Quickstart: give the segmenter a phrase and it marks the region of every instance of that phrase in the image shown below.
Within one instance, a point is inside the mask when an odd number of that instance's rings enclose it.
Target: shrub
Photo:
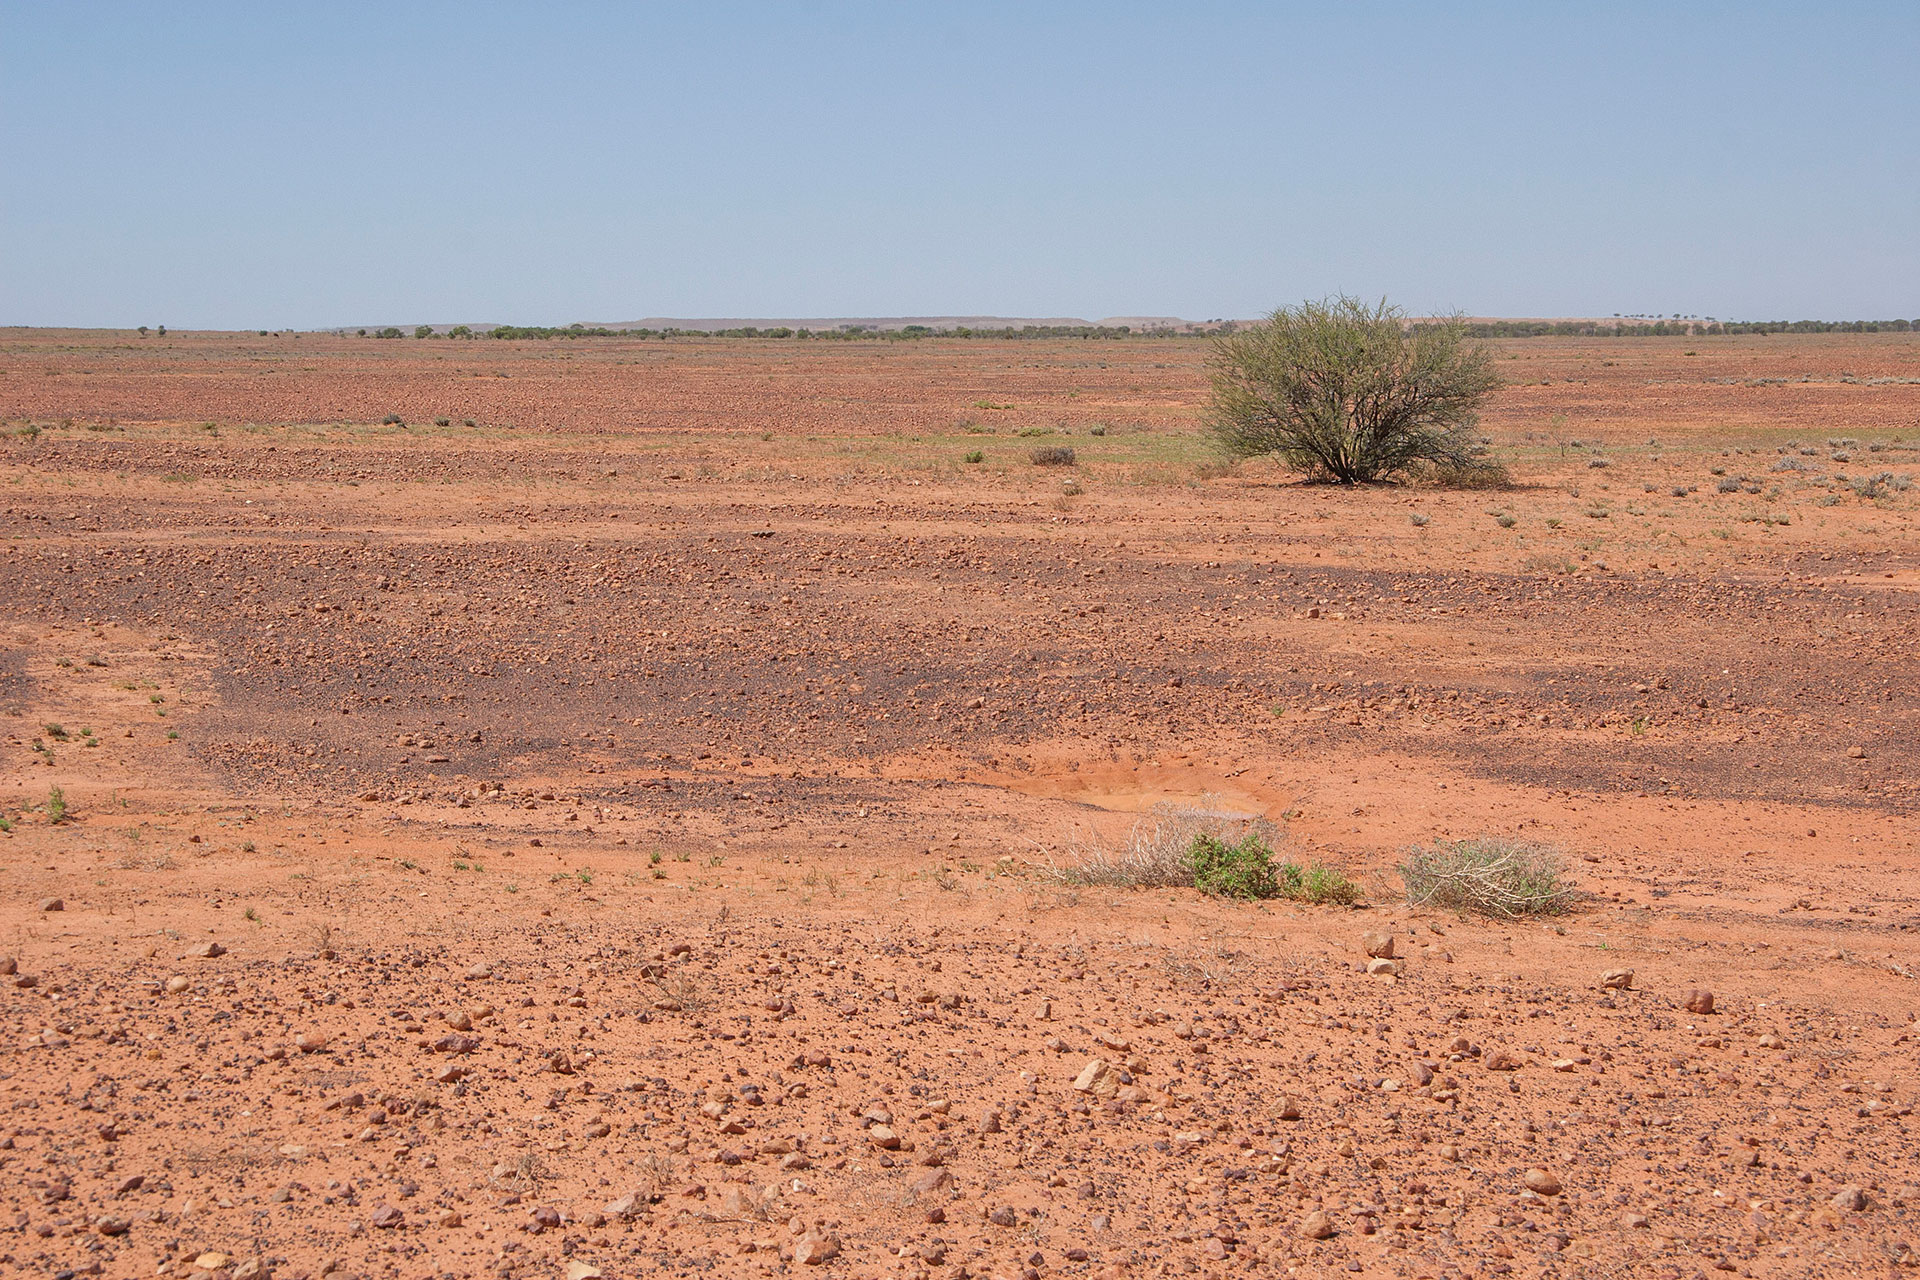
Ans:
[[[1576,897],[1574,883],[1564,877],[1559,853],[1550,848],[1500,837],[1482,837],[1460,841],[1438,841],[1431,847],[1410,849],[1400,869],[1410,905],[1434,906],[1508,918],[1521,916],[1560,914],[1570,909]]]
[[[1233,457],[1276,455],[1315,479],[1351,484],[1405,476],[1424,465],[1463,474],[1491,469],[1470,435],[1482,401],[1499,384],[1487,350],[1469,342],[1466,326],[1458,317],[1416,324],[1384,301],[1372,306],[1345,296],[1274,311],[1265,322],[1217,338],[1211,362],[1213,390],[1209,408],[1210,427],[1219,446]]]
[[[1195,887],[1208,894],[1246,900],[1270,899],[1278,895],[1280,890],[1270,847],[1255,834],[1248,834],[1239,844],[1231,844],[1205,833],[1194,836],[1186,854]]]
[[[984,451],[976,449],[967,452],[964,456],[964,461],[969,464],[977,464],[983,462],[984,458]]]
[[[1089,435],[1096,437],[1103,437],[1107,434],[1108,428],[1102,424],[1096,424],[1089,429]]]
[[[1144,888],[1196,887],[1210,894],[1247,900],[1285,898],[1306,902],[1349,904],[1361,898],[1359,887],[1338,870],[1317,864],[1304,866],[1274,859],[1275,828],[1263,818],[1248,818],[1201,806],[1156,806],[1152,820],[1136,824],[1118,848],[1101,843],[1073,848],[1078,865],[1053,871],[1057,877],[1072,883]]]
[[[1045,446],[1032,449],[1029,456],[1032,464],[1037,466],[1074,465],[1076,458],[1074,449],[1070,446]]]
[[[381,418],[382,425],[405,425],[401,415],[390,413]]]
[[[435,426],[444,428],[450,426],[451,419],[446,416],[436,416],[433,420]]]
[[[415,339],[425,339],[433,336],[433,329],[431,325],[422,324],[416,327],[414,334]]]
[[[66,820],[69,812],[68,805],[62,789],[58,786],[52,786],[49,792],[46,808],[49,823],[58,824]]]

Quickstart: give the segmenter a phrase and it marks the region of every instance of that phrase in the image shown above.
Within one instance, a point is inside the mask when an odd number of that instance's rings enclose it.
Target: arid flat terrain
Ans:
[[[1495,343],[1505,382],[1482,426],[1517,483],[1500,491],[1312,487],[1268,464],[1221,467],[1204,438],[1205,341],[476,341],[0,329],[0,982],[0,1274],[197,1277],[1056,1276],[1882,1276],[1920,1265],[1920,879],[1920,335],[1528,340]],[[1367,890],[1361,907],[1231,903],[1182,890],[1081,886],[1058,872],[1172,805],[1269,819],[1288,857],[1341,867]],[[1586,897],[1569,916],[1505,922],[1407,906],[1396,867],[1410,846],[1486,833],[1557,846]],[[1391,935],[1399,973],[1368,974],[1365,934]],[[1074,466],[1033,466],[1030,449],[1071,446]]]

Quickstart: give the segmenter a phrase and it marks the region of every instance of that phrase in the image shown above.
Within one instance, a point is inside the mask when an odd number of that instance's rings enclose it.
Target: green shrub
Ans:
[[[50,788],[46,807],[49,823],[56,824],[63,822],[68,816],[68,805],[62,789],[58,785]]]
[[[1034,448],[1029,455],[1032,463],[1037,466],[1074,465],[1076,458],[1074,449],[1070,446],[1047,446]]]
[[[1236,845],[1203,832],[1195,837],[1186,854],[1195,887],[1208,894],[1246,900],[1269,899],[1280,895],[1280,889],[1270,847],[1255,834],[1250,834]]]
[[[1332,868],[1316,864],[1303,868],[1291,863],[1282,863],[1280,869],[1280,881],[1282,897],[1319,904],[1351,905],[1361,897],[1359,886],[1342,873]]]
[[[1436,906],[1505,918],[1565,913],[1576,900],[1575,885],[1563,875],[1561,855],[1551,848],[1499,837],[1481,837],[1459,841],[1437,841],[1432,848],[1417,847],[1409,851],[1400,869],[1411,906]]]
[[[1264,321],[1218,338],[1210,361],[1213,389],[1208,418],[1217,444],[1234,459],[1274,454],[1315,479],[1351,484],[1444,469],[1455,482],[1480,479],[1475,473],[1493,473],[1471,433],[1481,404],[1499,383],[1488,348],[1471,341],[1461,317],[1415,322],[1383,301],[1375,306],[1344,296],[1275,311]]]
[[[967,452],[964,456],[964,461],[969,464],[977,464],[984,461],[984,451],[976,449]]]

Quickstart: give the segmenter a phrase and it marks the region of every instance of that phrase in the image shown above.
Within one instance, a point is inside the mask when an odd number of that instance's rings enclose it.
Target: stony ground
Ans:
[[[1331,492],[1209,467],[1194,428],[1203,348],[1179,343],[938,344],[817,350],[711,343],[466,344],[12,333],[0,351],[0,594],[0,926],[0,1079],[0,1266],[26,1276],[928,1275],[1857,1276],[1914,1263],[1915,698],[1912,449],[1920,439],[1920,343],[1876,339],[1510,343],[1491,433],[1523,482],[1505,493]],[[1076,887],[1056,872],[1160,805],[1201,804],[1278,822],[1288,856],[1342,865],[1368,890],[1360,908],[1228,904],[1188,891]],[[1403,907],[1394,865],[1408,844],[1487,831],[1556,843],[1589,897],[1565,918],[1505,923]],[[1026,465],[1027,430],[1080,451],[1070,475]]]

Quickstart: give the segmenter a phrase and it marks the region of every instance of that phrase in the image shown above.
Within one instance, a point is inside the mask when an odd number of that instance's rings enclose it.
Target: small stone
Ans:
[[[322,1051],[328,1046],[329,1038],[325,1034],[315,1031],[310,1031],[297,1034],[294,1041],[295,1047],[303,1054],[309,1054]]]
[[[574,1260],[569,1262],[565,1273],[567,1280],[601,1280],[602,1272],[597,1266],[578,1260]]]
[[[839,1254],[841,1246],[838,1238],[830,1234],[822,1234],[810,1230],[793,1245],[794,1260],[802,1265],[817,1266],[825,1263]]]
[[[1302,1117],[1302,1109],[1299,1101],[1288,1095],[1282,1095],[1279,1099],[1275,1109],[1275,1114],[1280,1120],[1297,1121]]]
[[[1765,1049],[1781,1049],[1786,1047],[1786,1041],[1778,1035],[1768,1034],[1759,1038],[1758,1047]]]
[[[1864,747],[1856,745],[1849,748],[1847,754],[1849,758],[1856,759],[1861,759],[1865,758],[1866,754]]]
[[[875,1146],[884,1150],[898,1150],[901,1146],[901,1137],[890,1127],[883,1124],[876,1124],[869,1127],[867,1133],[869,1141]]]
[[[1540,1168],[1534,1168],[1526,1171],[1523,1177],[1523,1182],[1527,1189],[1541,1196],[1554,1196],[1559,1194],[1562,1188],[1560,1180],[1550,1171]]]
[[[953,1177],[951,1171],[943,1167],[927,1168],[912,1178],[909,1184],[910,1190],[916,1194],[923,1195],[930,1194],[944,1189],[952,1185]]]
[[[1864,1190],[1856,1185],[1849,1185],[1840,1189],[1829,1201],[1832,1207],[1838,1210],[1848,1212],[1857,1212],[1865,1210],[1868,1206],[1868,1198]]]
[[[477,962],[469,967],[465,972],[464,976],[466,980],[473,981],[485,980],[493,976],[493,966],[487,962]]]
[[[228,1254],[210,1251],[199,1255],[195,1259],[193,1265],[194,1269],[211,1272],[225,1268],[231,1264],[232,1260]]]
[[[9,956],[0,957],[0,976],[11,976],[18,972],[18,967],[16,959]]]
[[[1631,988],[1635,975],[1635,970],[1628,968],[1606,970],[1601,976],[1600,983],[1601,989],[1616,990],[1626,990]]]
[[[449,1229],[460,1227],[463,1222],[462,1215],[457,1211],[447,1208],[439,1213],[436,1220],[438,1226]]]
[[[188,954],[200,958],[217,958],[225,954],[227,950],[223,945],[215,941],[208,941],[192,949]]]
[[[93,1228],[99,1235],[107,1237],[116,1237],[126,1235],[131,1226],[127,1219],[115,1216],[108,1215],[97,1218],[93,1224]]]
[[[1486,1056],[1485,1066],[1488,1071],[1514,1071],[1519,1069],[1522,1064],[1520,1059],[1512,1053],[1506,1050],[1496,1050]]]
[[[1334,1227],[1328,1214],[1321,1210],[1314,1210],[1304,1217],[1299,1226],[1299,1234],[1307,1239],[1324,1240],[1334,1235]]]
[[[608,1217],[617,1220],[624,1220],[636,1217],[643,1209],[645,1202],[644,1198],[634,1193],[630,1193],[610,1202],[604,1206],[603,1211]]]
[[[1394,954],[1395,939],[1393,934],[1382,932],[1368,932],[1362,936],[1363,947],[1367,956],[1374,958],[1391,959]]]
[[[990,1211],[986,1218],[992,1225],[1004,1227],[1011,1227],[1017,1224],[1017,1216],[1012,1208],[1005,1206],[1000,1206]]]
[[[1087,1063],[1071,1086],[1077,1092],[1088,1093],[1103,1099],[1114,1098],[1120,1087],[1119,1071],[1106,1059],[1094,1058]]]
[[[1391,977],[1397,976],[1400,971],[1399,963],[1391,959],[1381,958],[1376,958],[1369,961],[1366,968],[1369,975]]]
[[[174,995],[182,994],[191,988],[192,984],[190,979],[182,975],[177,975],[167,979],[164,988],[167,994]]]
[[[1650,1229],[1650,1220],[1646,1215],[1637,1213],[1626,1213],[1623,1218],[1623,1225],[1629,1229]]]
[[[43,912],[60,912],[64,910],[64,900],[58,897],[50,897],[40,901],[37,908]]]
[[[1714,1013],[1715,1001],[1712,991],[1697,988],[1689,991],[1685,999],[1684,1006],[1688,1012],[1698,1015],[1708,1015]]]

